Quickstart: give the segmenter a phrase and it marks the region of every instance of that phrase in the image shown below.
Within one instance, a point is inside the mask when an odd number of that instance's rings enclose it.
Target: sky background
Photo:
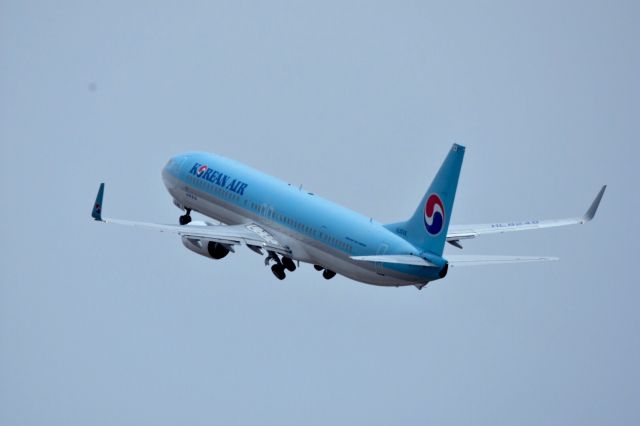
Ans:
[[[402,1],[54,2],[0,0],[0,233],[0,425],[226,425],[623,424],[640,424],[640,288],[637,277],[638,139],[640,132],[640,4],[636,1]],[[458,269],[423,290],[367,286],[338,276],[329,282],[307,264],[279,283],[255,253],[243,249],[219,262],[192,254],[174,236],[96,224],[88,216],[99,182],[106,181],[105,216],[175,223],[179,214],[161,183],[160,172],[168,157],[186,150],[205,150],[231,157],[386,223],[409,218],[453,141],[468,146],[451,223],[457,224],[582,215],[603,183],[610,185],[595,220],[587,226],[485,237],[465,244],[465,254],[557,255],[561,262]]]

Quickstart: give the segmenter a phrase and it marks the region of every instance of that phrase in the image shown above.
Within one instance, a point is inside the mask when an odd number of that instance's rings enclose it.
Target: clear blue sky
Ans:
[[[286,2],[41,2],[0,0],[0,233],[0,425],[268,425],[581,424],[640,424],[640,288],[637,277],[638,139],[640,132],[640,3],[635,1],[425,2]],[[467,243],[465,253],[560,256],[557,263],[460,269],[423,290],[368,287],[340,277],[328,282],[309,266],[278,282],[256,254],[244,249],[218,263],[192,254],[173,236],[102,226],[89,220],[90,207],[99,182],[106,181],[105,215],[174,223],[179,214],[162,185],[159,172],[169,156],[192,148],[220,153],[307,188],[385,223],[409,217],[453,141],[468,146],[452,222],[459,223],[581,215],[603,183],[610,184],[595,222],[583,227],[488,237]]]

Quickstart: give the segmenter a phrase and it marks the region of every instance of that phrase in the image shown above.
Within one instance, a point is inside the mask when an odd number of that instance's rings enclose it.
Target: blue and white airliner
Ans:
[[[407,221],[383,224],[318,196],[222,156],[200,152],[188,152],[171,158],[162,171],[163,181],[176,206],[186,213],[179,218],[179,225],[138,222],[102,217],[104,182],[100,185],[92,213],[96,221],[143,228],[177,234],[189,250],[211,259],[222,259],[237,246],[243,245],[265,257],[264,262],[278,279],[285,279],[286,271],[293,272],[301,262],[311,264],[328,280],[339,274],[360,282],[382,286],[415,286],[420,289],[430,282],[446,277],[449,267],[557,260],[551,257],[509,256],[443,255],[445,243],[462,249],[461,241],[487,234],[539,229],[585,223],[593,219],[606,188],[602,187],[584,216],[554,220],[537,220],[457,226],[449,226],[460,172],[465,151],[463,146],[454,144],[414,213]],[[214,219],[217,223],[190,220],[192,210]]]

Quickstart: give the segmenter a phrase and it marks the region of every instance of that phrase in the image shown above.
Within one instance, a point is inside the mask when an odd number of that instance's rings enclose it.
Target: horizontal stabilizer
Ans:
[[[413,255],[373,255],[369,256],[352,256],[351,258],[355,260],[371,262],[378,262],[400,264],[419,266],[426,266],[431,267],[438,266],[433,263],[421,257]]]
[[[507,256],[485,255],[452,255],[446,257],[447,260],[452,267],[466,266],[476,266],[500,264],[523,263],[528,262],[551,261],[556,261],[559,259],[555,257],[525,256]]]

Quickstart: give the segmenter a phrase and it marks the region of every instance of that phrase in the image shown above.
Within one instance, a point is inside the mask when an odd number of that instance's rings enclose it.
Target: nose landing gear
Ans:
[[[186,214],[179,217],[179,221],[180,225],[186,225],[191,222],[191,218],[190,214],[191,210],[190,208],[185,208],[186,212]]]

